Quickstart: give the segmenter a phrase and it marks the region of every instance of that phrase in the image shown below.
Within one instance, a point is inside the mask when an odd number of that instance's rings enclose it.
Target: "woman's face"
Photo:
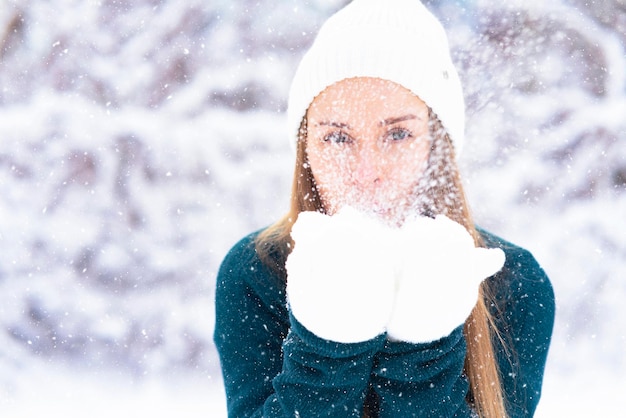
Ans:
[[[343,80],[329,87],[314,99],[307,113],[307,147],[308,161],[325,209],[331,215],[346,204],[362,211],[375,214],[390,223],[398,225],[414,210],[417,184],[426,167],[430,148],[429,113],[426,104],[407,89],[395,83],[377,78],[360,77]]]

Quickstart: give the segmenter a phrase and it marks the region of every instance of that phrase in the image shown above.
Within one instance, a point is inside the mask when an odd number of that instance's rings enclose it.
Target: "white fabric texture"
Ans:
[[[499,271],[504,264],[505,256],[501,249],[476,248],[472,237],[464,227],[442,215],[434,219],[422,217],[406,222],[399,232],[399,245],[402,261],[397,279],[397,286],[393,312],[387,328],[389,338],[413,343],[433,341],[444,337],[467,319],[477,301],[479,285],[483,280]]]
[[[287,275],[287,298],[293,315],[307,329],[322,338],[333,341],[347,343],[366,341],[384,333],[392,308],[394,285],[392,271],[394,253],[388,244],[392,241],[392,230],[379,222],[351,208],[345,208],[332,217],[316,212],[301,212],[293,226],[291,235],[295,243],[286,263]]]
[[[356,77],[374,77],[396,82],[414,93],[434,111],[451,137],[458,156],[463,145],[465,120],[464,99],[460,79],[451,59],[447,36],[443,27],[434,15],[418,0],[354,0],[327,20],[320,30],[314,42],[301,61],[292,81],[288,103],[288,117],[289,139],[295,144],[301,122],[313,99],[327,87],[344,79]]]

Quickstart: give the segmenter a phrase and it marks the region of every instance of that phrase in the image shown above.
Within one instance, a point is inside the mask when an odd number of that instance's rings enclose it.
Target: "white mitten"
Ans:
[[[470,314],[477,301],[479,286],[482,280],[494,274],[502,268],[505,260],[504,252],[500,249],[476,248],[472,237],[464,227],[442,215],[433,218],[422,217],[408,221],[401,227],[399,243],[403,259],[397,281],[397,286],[393,313],[388,326],[388,334],[391,339],[415,343],[433,341],[446,336],[465,321]]]
[[[316,212],[302,212],[293,226],[291,235],[295,243],[294,247],[286,262],[287,277],[287,295],[290,308],[296,319],[311,332],[324,339],[345,343],[359,342],[371,339],[384,332],[391,313],[394,294],[392,230],[378,221],[350,208],[345,208],[332,217]]]

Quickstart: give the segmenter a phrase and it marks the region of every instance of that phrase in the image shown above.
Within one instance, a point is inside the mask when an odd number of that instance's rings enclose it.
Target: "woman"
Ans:
[[[290,91],[288,115],[297,152],[290,212],[274,225],[246,237],[233,247],[223,262],[217,279],[215,340],[223,371],[229,417],[286,417],[412,417],[532,417],[538,402],[554,318],[554,297],[551,284],[530,253],[474,226],[463,192],[455,157],[463,146],[464,106],[460,81],[450,59],[446,35],[440,23],[416,0],[355,0],[326,21],[297,70]]]

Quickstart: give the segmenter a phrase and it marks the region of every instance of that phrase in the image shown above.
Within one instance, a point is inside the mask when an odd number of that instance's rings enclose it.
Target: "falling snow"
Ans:
[[[325,17],[346,2],[337,0],[302,2],[152,1],[0,0],[0,416],[26,417],[61,414],[68,416],[221,416],[225,410],[219,366],[212,342],[214,280],[221,258],[238,238],[277,219],[287,210],[293,154],[288,140],[284,113],[289,80],[301,55]],[[475,218],[480,225],[532,251],[552,279],[557,297],[556,327],[537,416],[617,416],[626,367],[626,317],[624,313],[626,257],[626,121],[626,10],[619,0],[584,1],[574,0],[497,2],[492,0],[432,1],[428,3],[444,22],[465,88],[468,136],[459,162]]]

